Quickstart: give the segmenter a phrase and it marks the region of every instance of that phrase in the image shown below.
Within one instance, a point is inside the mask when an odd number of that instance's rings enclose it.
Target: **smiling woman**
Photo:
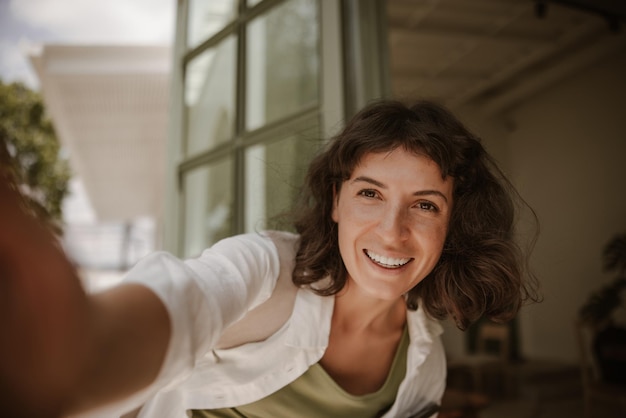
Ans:
[[[526,208],[536,221],[535,213],[524,202],[480,143],[447,109],[435,103],[421,100],[409,107],[402,103],[382,101],[363,109],[311,164],[303,206],[295,212],[299,214],[296,225],[303,238],[294,275],[295,283],[312,284],[330,275],[332,281],[316,291],[324,295],[336,294],[353,279],[351,269],[357,269],[357,259],[366,267],[361,252],[371,257],[413,258],[412,247],[402,242],[400,233],[429,242],[415,257],[415,264],[425,263],[423,272],[413,278],[415,286],[405,290],[408,309],[416,309],[419,304],[433,317],[441,319],[451,316],[462,330],[485,314],[495,320],[508,320],[514,316],[525,300],[538,300],[535,278],[527,272],[527,256],[514,238],[516,208]],[[361,243],[346,257],[347,245],[341,238],[356,227],[337,222],[338,208],[348,205],[347,193],[367,197],[368,203],[356,199],[352,216],[360,229],[364,223],[362,218],[377,208],[381,211],[374,217],[376,245]],[[397,230],[395,247],[385,243],[380,233],[389,223]],[[402,267],[405,271],[412,267],[412,261]],[[427,258],[435,255],[435,263]]]
[[[514,241],[514,192],[480,144],[447,110],[432,102],[419,102],[411,106],[382,100],[359,112],[312,162],[294,223],[297,234],[269,231],[225,238],[194,259],[182,260],[165,253],[154,253],[136,264],[121,286],[90,296],[80,290],[76,274],[50,235],[22,211],[17,191],[5,181],[0,185],[0,272],[0,296],[10,303],[0,303],[0,324],[4,334],[0,348],[0,387],[12,395],[0,407],[12,416],[61,416],[73,411],[91,413],[100,404],[95,416],[118,416],[139,407],[139,417],[346,417],[401,417],[430,416],[437,411],[445,386],[445,356],[437,320],[451,315],[462,329],[483,314],[501,321],[513,317],[526,297],[533,297],[533,281],[524,277],[524,255]]]
[[[348,291],[351,285],[359,286],[373,297],[382,299],[397,300],[410,290],[430,273],[440,257],[445,239],[452,207],[452,194],[453,180],[449,177],[444,180],[438,165],[426,157],[397,148],[389,152],[366,154],[355,168],[350,179],[345,181],[336,195],[332,216],[338,227],[338,241],[340,254],[347,271]]]

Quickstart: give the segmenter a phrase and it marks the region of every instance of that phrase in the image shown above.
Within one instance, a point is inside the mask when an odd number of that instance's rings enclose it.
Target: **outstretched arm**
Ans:
[[[146,386],[156,378],[165,355],[171,330],[168,314],[159,298],[145,287],[138,285],[124,285],[101,294],[91,296],[85,295],[75,270],[67,259],[53,234],[24,209],[22,198],[10,182],[7,173],[0,169],[0,407],[3,416],[22,417],[55,417],[93,407],[132,393]]]

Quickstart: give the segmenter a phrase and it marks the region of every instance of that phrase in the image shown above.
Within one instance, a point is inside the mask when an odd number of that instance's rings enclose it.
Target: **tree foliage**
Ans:
[[[2,168],[12,170],[12,176],[33,211],[41,218],[58,225],[62,215],[62,202],[68,191],[70,172],[68,161],[60,155],[61,148],[51,120],[47,117],[41,95],[20,83],[5,84],[0,79],[0,152],[5,154],[1,160]]]

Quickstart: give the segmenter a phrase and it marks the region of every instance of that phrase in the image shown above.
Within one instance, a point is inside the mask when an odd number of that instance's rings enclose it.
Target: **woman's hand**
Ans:
[[[76,270],[67,258],[52,231],[28,211],[22,197],[12,182],[4,161],[0,161],[0,406],[3,416],[20,417],[58,417],[70,412],[86,409],[124,396],[143,388],[155,379],[165,356],[170,333],[169,317],[160,300],[149,289],[136,285],[128,285],[90,297],[83,290]]]
[[[57,416],[68,400],[69,391],[74,389],[80,372],[86,361],[85,357],[87,341],[88,304],[75,270],[64,254],[59,243],[49,228],[34,217],[28,210],[25,202],[13,183],[3,161],[0,177],[0,386],[3,401],[1,408],[8,416]]]

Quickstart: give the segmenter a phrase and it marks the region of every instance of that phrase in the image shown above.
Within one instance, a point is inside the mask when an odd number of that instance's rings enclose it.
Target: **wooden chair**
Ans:
[[[470,390],[478,392],[489,393],[485,384],[487,375],[498,376],[502,379],[503,384],[502,389],[505,394],[510,393],[510,387],[511,377],[509,372],[510,348],[511,341],[510,334],[510,329],[508,325],[489,322],[485,322],[480,325],[477,332],[476,349],[475,353],[456,358],[452,358],[448,360],[448,370],[450,374],[459,373],[464,373],[469,374],[471,381],[471,386]]]
[[[598,402],[609,403],[620,406],[623,416],[626,416],[626,386],[617,385],[602,381],[599,371],[595,363],[591,350],[592,330],[590,326],[577,319],[575,326],[575,332],[579,348],[581,374],[583,390],[584,404],[584,416],[587,418],[592,418],[592,406]]]

